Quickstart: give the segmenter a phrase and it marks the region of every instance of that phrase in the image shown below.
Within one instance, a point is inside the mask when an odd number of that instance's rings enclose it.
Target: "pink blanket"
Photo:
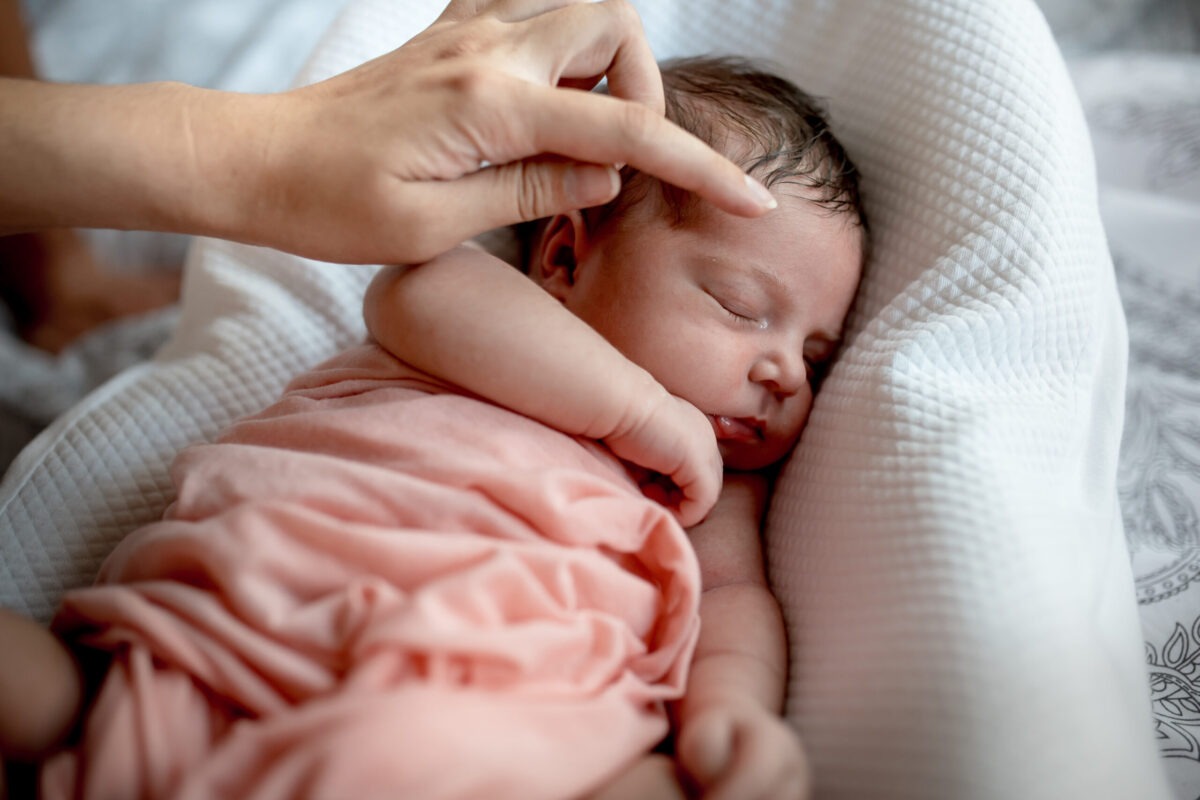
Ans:
[[[618,461],[603,448],[437,385],[374,347],[364,345],[297,379],[276,405],[231,427],[217,444],[190,447],[172,467],[178,495],[163,521],[134,532],[111,554],[94,587],[69,594],[54,626],[74,639],[112,653],[112,663],[76,748],[56,756],[42,771],[45,796],[119,797],[568,798],[598,785],[656,743],[668,729],[663,702],[681,695],[698,625],[699,576],[685,533],[663,509],[643,498]]]

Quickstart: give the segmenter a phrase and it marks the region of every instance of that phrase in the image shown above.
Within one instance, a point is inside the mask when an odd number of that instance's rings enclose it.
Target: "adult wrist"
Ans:
[[[151,200],[149,228],[258,244],[276,244],[263,234],[271,216],[269,165],[273,136],[282,123],[275,118],[274,96],[237,93],[166,83],[161,90],[173,93],[167,143],[157,173],[168,178],[144,189]]]
[[[0,129],[0,233],[69,228],[110,228],[249,238],[262,190],[264,127],[269,130],[272,109],[271,96],[234,94],[167,82],[111,86],[46,83],[32,80],[0,79],[0,102],[25,111],[6,118]]]

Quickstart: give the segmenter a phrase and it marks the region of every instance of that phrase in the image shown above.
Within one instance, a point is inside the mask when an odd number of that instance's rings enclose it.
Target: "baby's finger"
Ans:
[[[720,491],[720,482],[701,477],[691,483],[681,484],[683,498],[679,505],[678,517],[680,524],[687,528],[697,525],[705,519],[715,503]]]
[[[809,796],[809,770],[802,751],[792,742],[782,737],[767,735],[760,729],[756,731],[744,728],[736,736],[734,754],[721,776],[709,786],[705,796],[706,800],[803,800]]]
[[[703,521],[715,504],[720,494],[724,477],[718,452],[714,458],[706,458],[706,453],[693,453],[691,458],[678,467],[670,476],[681,491],[683,498],[679,504],[678,519],[685,528],[698,524]]]
[[[704,790],[707,797],[707,790],[720,780],[721,776],[729,767],[729,763],[733,756],[734,730],[727,717],[708,715],[702,719],[697,720],[683,731],[678,746],[679,759],[688,776],[697,788]]]

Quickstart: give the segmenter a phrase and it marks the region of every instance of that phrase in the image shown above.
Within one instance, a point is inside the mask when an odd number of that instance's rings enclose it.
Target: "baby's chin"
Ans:
[[[725,469],[748,472],[762,470],[781,462],[791,451],[795,444],[795,439],[788,441],[767,441],[752,443],[722,440],[718,439],[718,444]]]

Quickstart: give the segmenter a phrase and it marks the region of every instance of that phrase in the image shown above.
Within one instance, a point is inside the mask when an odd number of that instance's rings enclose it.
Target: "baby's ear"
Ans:
[[[552,217],[546,224],[534,250],[530,267],[530,276],[549,293],[561,301],[565,301],[575,283],[577,263],[586,239],[586,231],[581,212],[573,211]]]

